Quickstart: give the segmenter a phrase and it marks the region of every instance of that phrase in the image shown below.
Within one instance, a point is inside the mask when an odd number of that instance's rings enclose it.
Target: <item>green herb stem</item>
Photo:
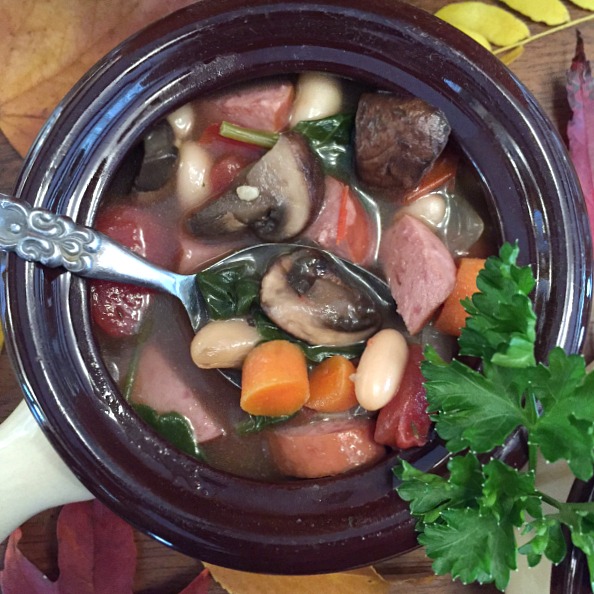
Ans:
[[[540,491],[538,491],[538,495],[541,497],[542,501],[559,510],[560,510],[564,507],[562,506],[568,505],[559,501],[553,497],[548,495],[547,494]]]
[[[220,126],[219,133],[223,137],[258,146],[265,148],[272,148],[279,138],[279,134],[265,131],[242,127],[223,120]]]
[[[539,416],[537,399],[534,393],[530,392],[527,396],[527,404],[528,422],[530,427],[533,427],[537,421]],[[528,439],[528,456],[529,470],[534,473],[536,473],[538,464],[537,462],[538,456],[538,446]]]

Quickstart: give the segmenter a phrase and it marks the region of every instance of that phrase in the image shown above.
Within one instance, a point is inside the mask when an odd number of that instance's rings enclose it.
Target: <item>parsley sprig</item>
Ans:
[[[433,569],[438,576],[448,573],[464,582],[494,583],[500,590],[505,590],[519,553],[527,556],[529,566],[535,566],[543,556],[558,564],[567,554],[562,525],[569,529],[573,544],[587,554],[590,576],[594,576],[594,504],[560,502],[535,487],[538,450],[547,462],[566,460],[577,479],[589,480],[594,472],[594,374],[587,374],[583,356],[567,355],[559,346],[550,351],[547,365],[535,361],[536,317],[529,296],[536,284],[530,268],[517,266],[518,247],[505,243],[497,257],[489,258],[477,281],[478,293],[462,303],[470,316],[459,340],[460,354],[481,359],[480,371],[457,360],[447,363],[431,347],[427,347],[422,368],[430,411],[437,431],[452,455],[448,464],[449,476],[444,477],[420,471],[405,461],[400,461],[393,471],[402,482],[397,488],[399,495],[410,504],[411,513],[417,518],[418,539],[433,562]],[[514,469],[496,458],[483,462],[477,457],[503,444],[521,426],[528,435],[529,461],[527,470]],[[515,528],[530,535],[530,541],[518,548]],[[552,512],[545,511],[543,502],[552,507]]]

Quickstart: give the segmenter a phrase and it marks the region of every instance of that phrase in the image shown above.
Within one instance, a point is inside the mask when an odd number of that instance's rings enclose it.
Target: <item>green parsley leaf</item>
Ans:
[[[471,454],[464,456],[454,457],[448,462],[449,478],[419,471],[406,461],[401,460],[393,469],[394,474],[403,481],[398,490],[399,495],[406,501],[412,502],[410,508],[413,515],[428,523],[436,521],[444,509],[456,507],[465,508],[478,498],[481,493],[483,477],[480,464],[476,456]]]
[[[422,364],[421,369],[426,380],[425,385],[429,410],[436,423],[436,431],[446,442],[447,448],[454,453],[469,448],[477,452],[488,452],[503,443],[510,433],[525,421],[525,415],[520,405],[504,391],[496,380],[499,376],[494,375],[494,380],[457,361],[447,364],[442,360],[433,348],[429,347],[425,349],[425,359]]]
[[[567,548],[562,530],[561,524],[557,518],[545,517],[529,523],[523,533],[528,533],[533,532],[534,536],[530,541],[518,549],[519,553],[527,556],[527,560],[530,567],[536,566],[544,554],[552,563],[557,564],[561,562],[565,556]]]
[[[427,555],[434,560],[432,567],[437,575],[451,574],[453,578],[458,578],[465,584],[475,581],[482,583],[494,583],[501,590],[505,589],[509,581],[510,571],[516,569],[516,544],[513,526],[510,522],[500,522],[495,515],[468,508],[469,509],[452,509],[442,512],[440,523],[425,525],[423,533],[418,538],[420,544],[425,546]]]
[[[536,337],[536,318],[529,296],[535,285],[535,280],[529,267],[516,267],[519,248],[505,243],[500,251],[499,257],[489,257],[477,280],[478,293],[463,301],[464,309],[470,314],[459,340],[460,354],[481,358],[486,362],[496,363],[501,366],[517,368],[527,367],[535,365],[534,348]]]
[[[393,469],[402,482],[397,489],[403,499],[410,502],[411,513],[418,518],[419,541],[433,560],[434,571],[439,574],[449,573],[463,581],[493,582],[501,591],[507,586],[511,569],[515,569],[517,552],[526,555],[529,565],[536,565],[543,556],[558,564],[566,555],[566,547],[562,527],[568,526],[574,545],[586,553],[591,575],[594,576],[594,504],[562,503],[534,488],[538,448],[546,461],[566,460],[576,477],[588,481],[594,474],[594,373],[587,374],[583,358],[556,348],[549,353],[548,364],[536,363],[534,355],[536,319],[529,296],[536,283],[529,268],[516,266],[518,247],[505,244],[497,257],[490,257],[477,282],[479,292],[464,304],[470,316],[459,340],[461,354],[482,359],[479,370],[455,360],[446,364],[431,347],[425,348],[425,360],[422,365],[429,411],[436,424],[436,430],[452,454],[468,449],[485,454],[501,444],[520,426],[527,432],[530,464],[529,471],[520,471],[494,459],[482,464],[472,452],[452,457],[448,464],[449,478],[427,474],[402,461]],[[513,527],[519,527],[532,536],[530,541],[517,550]],[[553,513],[544,513],[543,501],[555,508]]]
[[[510,467],[495,458],[484,466],[484,472],[485,478],[482,497],[480,501],[480,505],[483,512],[488,511],[494,515],[499,521],[506,521],[516,526],[523,526],[526,511],[534,518],[542,518],[541,498],[535,487],[534,476],[533,472],[520,473],[514,468]]]
[[[594,393],[594,376],[586,375],[584,359],[575,355],[567,355],[561,348],[554,348],[549,355],[549,368],[539,365],[532,377],[531,387],[543,408],[541,415],[529,427],[531,444],[539,446],[545,459],[551,462],[562,459],[567,460],[573,473],[582,480],[590,480],[594,471],[594,403],[592,397]]]

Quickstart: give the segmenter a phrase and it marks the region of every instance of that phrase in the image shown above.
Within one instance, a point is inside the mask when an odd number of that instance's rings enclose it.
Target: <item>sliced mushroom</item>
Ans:
[[[353,276],[345,277],[331,260],[316,252],[304,248],[282,256],[273,263],[262,278],[260,294],[261,305],[266,314],[281,328],[296,337],[314,345],[345,346],[364,340],[376,332],[381,323],[381,316],[372,297],[363,283]]]
[[[187,222],[190,232],[200,237],[210,237],[249,229],[264,241],[283,241],[296,236],[307,226],[321,201],[324,189],[323,177],[321,166],[304,138],[298,133],[291,132],[280,136],[274,147],[252,166],[245,175],[240,175],[232,188],[202,208],[190,214]]]
[[[174,133],[167,120],[162,120],[147,133],[143,140],[143,147],[144,153],[140,170],[134,182],[136,189],[143,192],[157,190],[164,186],[173,176],[178,157],[178,151],[174,143]]]

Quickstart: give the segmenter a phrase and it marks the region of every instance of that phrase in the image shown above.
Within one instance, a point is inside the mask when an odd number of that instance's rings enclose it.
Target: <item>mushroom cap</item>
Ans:
[[[316,252],[304,248],[282,256],[273,262],[261,280],[260,302],[265,314],[283,330],[312,345],[345,346],[360,342],[375,333],[382,323],[381,315],[372,296],[365,285],[353,275],[339,270],[333,261]]]
[[[202,208],[191,213],[188,219],[188,226],[191,233],[201,237],[208,237],[250,230],[262,240],[272,242],[285,241],[294,237],[306,228],[321,204],[324,191],[324,182],[321,164],[304,137],[295,131],[280,135],[275,145],[245,173],[239,176],[231,188]]]

